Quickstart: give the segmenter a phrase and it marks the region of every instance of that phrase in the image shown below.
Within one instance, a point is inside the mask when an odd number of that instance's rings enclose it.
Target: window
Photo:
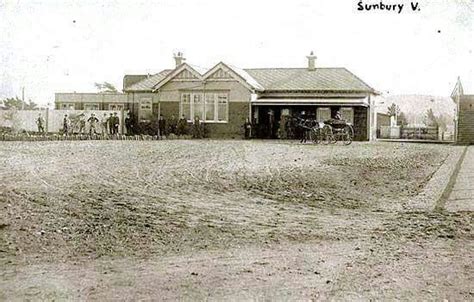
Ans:
[[[65,110],[74,110],[75,108],[74,104],[72,103],[62,103],[60,107],[60,109]]]
[[[227,94],[218,94],[218,121],[227,121],[228,119],[228,98]]]
[[[353,124],[354,120],[354,112],[352,107],[344,107],[340,110],[342,118],[342,119],[349,123]]]
[[[327,120],[331,119],[331,113],[330,108],[324,107],[322,107],[317,109],[317,121],[319,122],[323,122]]]
[[[124,105],[122,104],[109,104],[109,110],[114,111],[119,111],[124,109]]]
[[[228,93],[220,93],[206,92],[204,93],[183,93],[181,96],[181,115],[184,115],[187,120],[192,121],[196,115],[201,121],[210,122],[227,122],[228,118]]]
[[[152,99],[150,98],[141,98],[139,104],[139,119],[143,121],[147,121],[151,120],[153,111]]]
[[[182,93],[181,108],[181,115],[184,115],[187,120],[191,120],[191,94],[187,93],[183,94]]]
[[[91,104],[84,104],[84,110],[99,110],[99,104],[95,103]]]
[[[209,94],[206,94],[205,97],[205,103],[206,111],[205,113],[206,121],[214,121],[215,117],[215,94],[211,94],[213,93]]]
[[[192,118],[199,117],[200,120],[204,120],[204,101],[202,95],[203,94],[193,94],[193,101],[194,109],[194,113]]]

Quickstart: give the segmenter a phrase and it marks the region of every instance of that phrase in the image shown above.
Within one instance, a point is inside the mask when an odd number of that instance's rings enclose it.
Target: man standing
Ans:
[[[177,134],[176,129],[177,131],[177,120],[175,116],[176,115],[171,115],[171,117],[169,121],[169,134]]]
[[[184,113],[178,122],[177,127],[177,135],[179,136],[187,134],[187,122]]]
[[[63,134],[67,136],[69,132],[69,126],[70,122],[67,114],[64,115],[63,124]]]
[[[85,132],[86,124],[85,114],[83,113],[82,112],[79,116],[79,133],[82,134]]]
[[[100,122],[101,124],[101,132],[102,136],[105,136],[107,133],[107,126],[108,118],[106,113],[104,113],[102,118]]]
[[[250,122],[249,118],[246,118],[246,120],[243,126],[244,128],[244,135],[245,139],[250,139],[251,135],[251,130],[252,126]]]
[[[128,112],[124,119],[124,123],[126,131],[126,135],[131,135],[132,133],[132,119],[130,113],[131,112]]]
[[[197,138],[198,139],[202,138],[201,131],[201,125],[200,120],[198,116],[195,116],[193,123],[193,138]]]
[[[159,116],[158,125],[158,135],[159,139],[163,139],[166,133],[166,120],[165,120],[163,115],[161,115]]]
[[[113,130],[114,134],[118,134],[119,129],[120,121],[119,117],[118,117],[116,112],[114,112],[113,121]]]
[[[93,131],[95,135],[97,134],[96,127],[96,126],[99,121],[93,112],[87,121],[89,122],[89,135],[93,135],[92,134]]]
[[[108,126],[109,134],[112,135],[113,135],[114,129],[114,118],[113,113],[110,113],[109,117],[107,121],[108,122]]]
[[[37,124],[39,134],[40,133],[44,133],[44,120],[40,112],[39,114],[36,122]]]

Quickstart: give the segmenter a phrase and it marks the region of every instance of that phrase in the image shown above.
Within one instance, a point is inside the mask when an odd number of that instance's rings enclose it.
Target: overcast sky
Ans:
[[[109,81],[121,89],[123,74],[154,73],[174,66],[173,51],[182,50],[189,63],[209,68],[220,61],[244,68],[257,67],[306,67],[306,57],[312,49],[318,57],[317,65],[323,67],[346,67],[376,89],[388,94],[416,94],[449,95],[459,75],[467,87],[474,87],[473,55],[474,39],[474,0],[420,0],[420,12],[411,12],[410,1],[400,0],[384,0],[385,4],[401,3],[406,5],[401,14],[384,11],[357,11],[357,0],[304,0],[274,1],[244,0],[228,1],[218,0],[106,1],[0,0],[0,98],[21,95],[21,86],[25,87],[27,97],[42,105],[54,101],[54,92],[94,92],[94,82]],[[363,4],[380,3],[374,0],[364,0]]]

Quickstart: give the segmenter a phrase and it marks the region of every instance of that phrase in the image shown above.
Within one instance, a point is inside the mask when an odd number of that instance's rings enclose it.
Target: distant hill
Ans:
[[[455,104],[450,97],[425,95],[392,95],[394,96],[380,97],[376,100],[376,111],[380,113],[387,113],[387,108],[393,103],[397,104],[402,112],[404,112],[410,123],[422,123],[424,117],[427,111],[431,108],[436,116],[442,115],[446,116],[448,120],[452,121],[454,117]]]

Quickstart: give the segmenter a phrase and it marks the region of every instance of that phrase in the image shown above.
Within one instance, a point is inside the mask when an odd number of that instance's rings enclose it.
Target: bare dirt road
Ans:
[[[290,142],[232,141],[174,141],[156,142],[102,141],[98,142],[5,142],[0,145],[1,174],[0,221],[0,300],[128,300],[143,299],[166,300],[252,300],[256,299],[301,300],[432,299],[473,300],[473,211],[445,211],[435,206],[463,149],[451,146],[379,143],[356,143],[348,147],[301,145]]]

